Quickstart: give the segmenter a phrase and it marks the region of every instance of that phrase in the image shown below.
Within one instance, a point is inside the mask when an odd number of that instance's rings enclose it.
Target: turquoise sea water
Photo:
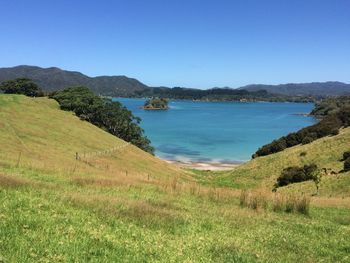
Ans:
[[[241,162],[249,160],[251,156],[259,147],[293,131],[315,123],[315,118],[297,115],[301,113],[309,113],[313,107],[313,103],[272,103],[264,102],[250,103],[228,102],[208,102],[174,101],[169,102],[170,109],[165,111],[146,111],[140,108],[144,103],[144,99],[135,99],[115,98],[114,100],[119,101],[137,116],[142,118],[141,125],[147,135],[156,149],[156,155],[163,159],[187,161]]]

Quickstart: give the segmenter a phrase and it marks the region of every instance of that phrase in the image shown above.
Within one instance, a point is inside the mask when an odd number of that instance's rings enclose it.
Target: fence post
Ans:
[[[19,167],[20,162],[21,158],[21,152],[20,150],[17,162],[16,167]]]

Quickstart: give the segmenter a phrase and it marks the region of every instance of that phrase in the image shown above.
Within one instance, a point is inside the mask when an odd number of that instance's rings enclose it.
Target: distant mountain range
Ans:
[[[287,95],[290,96],[331,96],[350,95],[350,84],[340,82],[332,81],[327,82],[323,82],[301,83],[293,83],[276,85],[272,85],[254,84],[241,87],[238,89],[244,89],[250,91],[265,90],[270,93]]]
[[[31,79],[37,83],[43,90],[48,92],[78,85],[87,86],[97,94],[108,96],[120,96],[124,97],[139,96],[156,95],[160,92],[164,94],[190,93],[192,91],[196,93],[198,90],[194,89],[157,87],[150,87],[135,79],[124,76],[107,76],[89,77],[79,72],[63,70],[55,67],[45,68],[34,66],[21,65],[9,68],[0,68],[0,81],[8,80],[20,77],[26,77]],[[339,82],[315,82],[311,83],[305,83],[295,84],[295,83],[275,85],[270,85],[256,84],[244,86],[237,89],[237,93],[240,90],[246,90],[250,92],[255,92],[265,90],[269,93],[274,94],[288,96],[327,96],[350,95],[350,84]],[[217,88],[209,90],[218,95],[226,91],[232,93],[229,88],[220,89]],[[206,90],[202,92],[208,93]]]
[[[87,86],[97,94],[108,96],[130,96],[137,91],[142,91],[149,87],[135,79],[124,76],[109,76],[89,77],[79,72],[62,70],[56,67],[44,68],[22,65],[10,68],[0,68],[0,82],[6,80],[14,79],[20,77],[26,77],[31,79],[39,85],[43,90],[48,92],[62,89],[73,86]]]

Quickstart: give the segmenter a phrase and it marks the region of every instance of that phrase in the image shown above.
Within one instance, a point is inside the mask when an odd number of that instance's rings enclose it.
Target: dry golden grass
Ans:
[[[239,198],[241,207],[246,207],[250,208],[254,210],[260,210],[258,209],[266,210],[271,207],[272,211],[277,212],[281,212],[292,213],[294,212],[304,214],[309,214],[310,201],[311,199],[303,194],[299,195],[295,194],[270,193],[266,191],[258,190],[242,190]]]
[[[28,185],[31,183],[27,180],[13,176],[9,176],[1,174],[0,175],[0,186],[3,187],[10,187],[15,188]]]
[[[350,198],[348,197],[343,197],[345,198],[339,197],[311,197],[311,204],[312,206],[321,207],[327,207],[346,208],[350,208]]]

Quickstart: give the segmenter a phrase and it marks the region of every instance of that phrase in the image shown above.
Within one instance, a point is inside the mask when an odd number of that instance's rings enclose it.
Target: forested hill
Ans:
[[[122,97],[163,97],[171,99],[218,100],[249,100],[288,101],[300,101],[306,99],[302,97],[320,97],[344,95],[350,95],[350,84],[338,82],[320,82],[296,84],[266,85],[257,84],[241,87],[237,89],[225,88],[215,88],[206,90],[175,87],[176,88],[160,87],[150,87],[135,79],[124,76],[107,76],[89,77],[79,72],[63,70],[55,67],[45,68],[22,65],[10,68],[0,68],[0,82],[17,78],[24,77],[31,79],[40,86],[44,92],[49,92],[75,86],[85,86],[90,88],[95,94],[107,96]]]
[[[96,93],[106,96],[130,96],[137,91],[149,88],[144,84],[135,79],[124,76],[106,76],[90,77],[78,72],[62,70],[56,67],[44,68],[33,66],[27,66],[23,65],[10,68],[0,68],[0,82],[17,78],[22,77],[30,78],[42,88],[46,92],[58,90],[73,86],[86,86]]]
[[[291,96],[316,96],[322,97],[329,96],[333,96],[350,95],[350,84],[339,82],[334,81],[334,82],[328,81],[330,82],[324,82],[302,83],[294,83],[275,85],[268,85],[256,84],[244,86],[239,88],[250,91],[265,90],[270,93],[286,95]]]

